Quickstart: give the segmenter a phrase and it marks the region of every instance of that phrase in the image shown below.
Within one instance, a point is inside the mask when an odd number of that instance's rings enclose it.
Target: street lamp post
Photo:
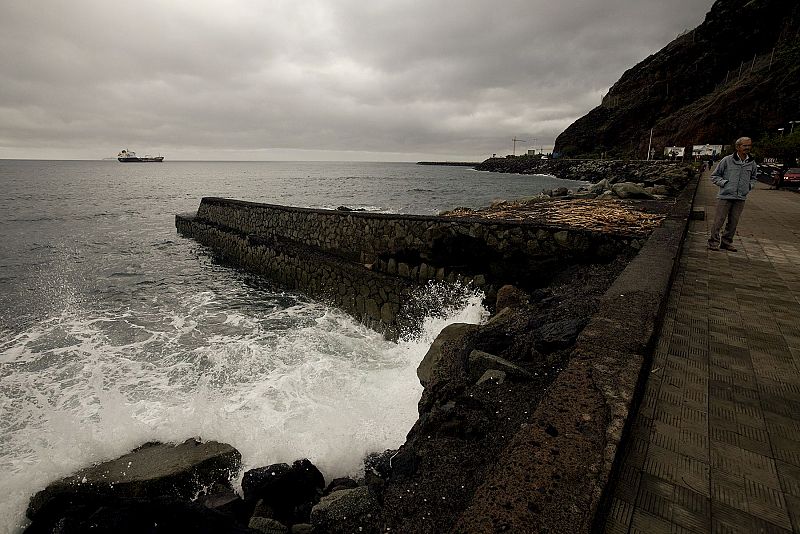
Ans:
[[[794,124],[799,123],[800,123],[800,121],[796,121],[792,120],[793,121],[789,121],[790,125],[791,125],[790,130],[790,136],[793,132],[793,130]]]
[[[778,128],[778,132],[779,131],[781,136],[782,136],[785,129],[786,128]]]

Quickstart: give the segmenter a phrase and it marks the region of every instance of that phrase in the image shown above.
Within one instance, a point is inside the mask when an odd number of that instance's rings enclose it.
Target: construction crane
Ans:
[[[512,156],[513,155],[515,155],[516,143],[519,142],[528,142],[525,140],[516,138],[517,137],[512,138],[513,144]]]

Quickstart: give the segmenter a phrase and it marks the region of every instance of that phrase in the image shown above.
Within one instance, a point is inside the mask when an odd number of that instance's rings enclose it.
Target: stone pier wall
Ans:
[[[431,281],[459,282],[481,288],[491,298],[500,286],[507,283],[528,287],[547,284],[554,270],[572,262],[605,261],[626,250],[641,248],[644,238],[631,235],[611,234],[522,222],[309,209],[263,204],[219,198],[203,198],[196,215],[176,215],[176,225],[180,233],[211,247],[237,265],[272,278],[282,284],[333,304],[374,326],[382,325],[392,337],[416,320],[408,300],[414,289]]]

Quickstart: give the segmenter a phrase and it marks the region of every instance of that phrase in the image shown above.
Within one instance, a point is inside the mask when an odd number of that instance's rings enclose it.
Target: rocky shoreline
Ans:
[[[453,527],[492,468],[493,463],[521,426],[536,424],[531,418],[538,401],[566,363],[578,334],[597,308],[597,302],[630,258],[620,257],[608,264],[575,265],[558,274],[549,286],[527,293],[508,285],[501,289],[494,307],[499,311],[484,325],[452,324],[441,333],[421,364],[417,374],[425,387],[419,406],[420,417],[399,450],[379,452],[365,459],[365,475],[361,480],[335,479],[326,484],[322,474],[306,459],[299,459],[292,465],[276,464],[244,472],[241,497],[234,493],[229,481],[240,471],[241,455],[228,445],[191,439],[180,445],[148,444],[116,460],[85,469],[50,486],[33,497],[27,513],[32,522],[26,532],[81,532],[90,528],[113,529],[119,532],[139,532],[151,523],[165,528],[188,528],[196,532],[446,532]]]
[[[358,480],[346,478],[327,481],[308,459],[249,470],[243,475],[241,496],[234,492],[230,482],[240,471],[241,455],[228,445],[191,439],[181,445],[147,444],[119,459],[88,468],[53,484],[32,498],[27,514],[32,521],[26,532],[76,532],[113,530],[117,532],[255,532],[280,533],[396,532],[589,531],[596,514],[602,515],[604,489],[617,459],[628,412],[635,403],[637,385],[668,289],[695,189],[689,188],[671,202],[656,201],[665,217],[635,257],[632,250],[608,262],[575,263],[545,282],[528,284],[524,290],[504,285],[489,306],[496,311],[485,325],[452,324],[442,331],[417,369],[424,390],[419,403],[419,418],[398,450],[379,451],[365,459],[364,476]]]
[[[605,190],[612,190],[615,184],[630,183],[639,184],[643,188],[658,188],[658,194],[676,197],[696,174],[695,166],[692,162],[658,160],[652,161],[623,160],[573,159],[544,159],[534,156],[510,156],[505,158],[490,158],[476,166],[476,170],[504,173],[533,174],[546,174],[565,179],[589,182],[593,184],[604,182]]]

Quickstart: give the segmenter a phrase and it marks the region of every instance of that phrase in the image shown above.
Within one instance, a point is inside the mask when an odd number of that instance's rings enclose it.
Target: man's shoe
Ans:
[[[713,251],[717,251],[719,250],[719,246],[714,244],[709,244],[708,247],[708,249]]]
[[[736,248],[732,245],[726,245],[725,244],[721,245],[722,250],[723,249],[732,252],[737,252],[737,248]]]

